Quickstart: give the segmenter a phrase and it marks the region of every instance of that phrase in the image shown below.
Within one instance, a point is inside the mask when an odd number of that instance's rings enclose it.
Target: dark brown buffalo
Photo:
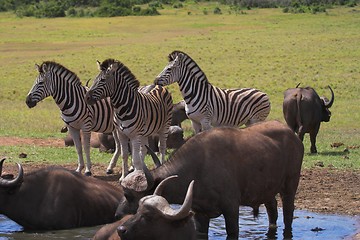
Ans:
[[[288,89],[284,92],[283,111],[284,117],[288,125],[293,131],[297,133],[302,142],[305,134],[306,133],[310,133],[311,149],[311,153],[317,153],[316,142],[316,137],[320,128],[320,122],[329,122],[331,115],[329,108],[333,105],[334,99],[334,93],[330,86],[328,86],[331,92],[331,97],[330,101],[324,97],[320,97],[313,88],[309,87],[302,88],[300,87]]]
[[[71,171],[61,167],[50,167],[41,169],[24,175],[22,166],[18,164],[19,173],[15,179],[8,179],[0,177],[0,214],[3,214],[24,227],[24,230],[54,230],[99,225],[115,221],[115,212],[123,193],[121,189],[111,185],[104,181],[91,177],[86,177],[74,171]],[[2,171],[3,159],[0,164],[0,176]]]
[[[171,126],[177,126],[181,127],[181,123],[185,120],[189,118],[188,117],[185,110],[185,106],[186,104],[184,100],[181,101],[175,104],[173,104],[173,112]]]
[[[148,195],[139,200],[139,206],[135,215],[122,224],[117,228],[118,234],[122,240],[181,240],[195,240],[196,238],[195,224],[193,218],[193,213],[190,211],[193,197],[193,189],[194,181],[191,182],[188,188],[184,202],[179,209],[173,209],[165,198],[161,196],[161,189],[166,181],[166,178],[156,189],[153,195]]]
[[[93,240],[121,240],[121,239],[118,234],[117,229],[120,226],[128,220],[132,215],[127,215],[120,220],[119,220],[113,223],[110,223],[105,225],[98,230],[92,239]]]
[[[137,170],[122,181],[125,196],[116,213],[120,217],[126,214],[135,214],[139,199],[146,195],[152,194],[156,186],[164,179],[172,175],[178,175],[178,179],[172,180],[176,183],[164,187],[163,196],[171,203],[182,203],[187,187],[191,181],[195,179],[194,196],[192,207],[195,213],[196,228],[199,233],[207,236],[210,218],[215,218],[223,214],[225,219],[228,239],[237,239],[239,234],[239,205],[251,206],[257,215],[259,206],[264,203],[267,209],[270,226],[275,226],[277,219],[277,202],[275,197],[279,192],[282,199],[285,230],[284,235],[291,235],[295,196],[298,185],[304,150],[303,145],[297,136],[286,125],[276,121],[271,121],[256,124],[244,129],[225,127],[215,128],[200,133],[191,138],[174,153],[171,158],[160,167],[150,171],[143,171],[147,174],[138,174]]]

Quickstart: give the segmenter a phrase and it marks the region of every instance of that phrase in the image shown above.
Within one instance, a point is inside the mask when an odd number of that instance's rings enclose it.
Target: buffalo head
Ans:
[[[331,92],[331,99],[329,100],[325,97],[320,97],[322,108],[322,112],[321,117],[322,115],[322,121],[327,122],[329,122],[331,115],[331,113],[329,109],[333,105],[334,99],[334,93],[331,87],[329,85],[328,87]]]
[[[190,210],[191,208],[193,196],[193,188],[194,180],[190,183],[184,202],[180,208],[176,210],[171,207],[165,198],[161,196],[161,192],[164,185],[167,181],[165,178],[157,187],[153,195],[146,196],[140,199],[139,203],[139,207],[135,215],[117,228],[118,233],[121,239],[125,240],[140,239],[148,240],[153,239],[161,240],[170,239],[195,239],[195,226],[192,218],[193,214]]]

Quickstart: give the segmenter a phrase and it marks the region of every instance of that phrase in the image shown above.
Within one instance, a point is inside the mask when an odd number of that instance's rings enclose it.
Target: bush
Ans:
[[[42,1],[38,4],[35,11],[34,12],[34,16],[38,18],[47,18],[64,17],[66,8],[65,7],[61,2],[55,0],[51,0],[46,2]]]
[[[127,16],[132,14],[132,12],[130,9],[122,7],[118,7],[110,4],[105,4],[107,5],[102,5],[96,10],[94,14],[99,17],[108,17],[123,16]]]
[[[183,8],[183,4],[181,3],[177,3],[173,5],[173,8]]]
[[[220,8],[218,7],[216,7],[213,12],[215,14],[222,14],[222,12]]]

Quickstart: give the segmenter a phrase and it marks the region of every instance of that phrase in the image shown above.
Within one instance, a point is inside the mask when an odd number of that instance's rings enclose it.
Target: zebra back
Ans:
[[[168,131],[171,122],[172,108],[173,108],[171,95],[166,88],[159,86],[140,87],[140,83],[128,68],[124,64],[117,60],[107,59],[98,67],[101,71],[90,90],[97,96],[109,96],[114,107],[115,107],[117,123],[121,130],[128,135],[138,135],[149,136],[162,131]]]
[[[191,120],[198,123],[203,122],[205,118],[214,126],[226,125],[229,126],[239,126],[254,121],[260,121],[265,120],[270,111],[270,103],[268,95],[256,89],[249,88],[239,89],[221,89],[210,84],[205,74],[194,60],[184,52],[178,51],[173,51],[169,56],[169,63],[157,77],[155,83],[162,85],[167,85],[174,82],[178,82],[180,90],[187,106],[187,114]]]

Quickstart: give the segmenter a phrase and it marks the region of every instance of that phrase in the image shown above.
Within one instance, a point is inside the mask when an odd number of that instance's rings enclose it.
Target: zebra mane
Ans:
[[[52,61],[44,61],[41,65],[39,69],[40,74],[41,73],[45,73],[43,71],[43,67],[45,66],[49,69],[55,69],[53,68],[59,69],[63,71],[66,71],[75,76],[75,78],[74,79],[82,85],[82,84],[79,77],[72,71],[68,69],[62,65],[56,62]]]
[[[182,55],[183,57],[182,61],[185,61],[186,59],[190,59],[203,74],[204,78],[202,79],[206,82],[209,83],[209,82],[206,75],[199,66],[189,55],[182,51],[176,50],[171,53],[170,53],[168,57],[169,61],[170,63],[170,61],[174,61],[179,55]]]
[[[182,54],[187,57],[191,59],[189,55],[188,55],[184,52],[177,50],[174,51],[168,55],[169,62],[170,61],[176,60],[174,59],[180,54]]]
[[[117,70],[117,71],[123,73],[121,74],[124,78],[124,79],[129,86],[133,89],[136,89],[140,87],[140,83],[139,80],[137,80],[135,76],[130,70],[130,69],[121,62],[117,60],[113,59],[105,59],[100,65],[100,70],[103,71],[108,69],[112,64],[116,64]]]

